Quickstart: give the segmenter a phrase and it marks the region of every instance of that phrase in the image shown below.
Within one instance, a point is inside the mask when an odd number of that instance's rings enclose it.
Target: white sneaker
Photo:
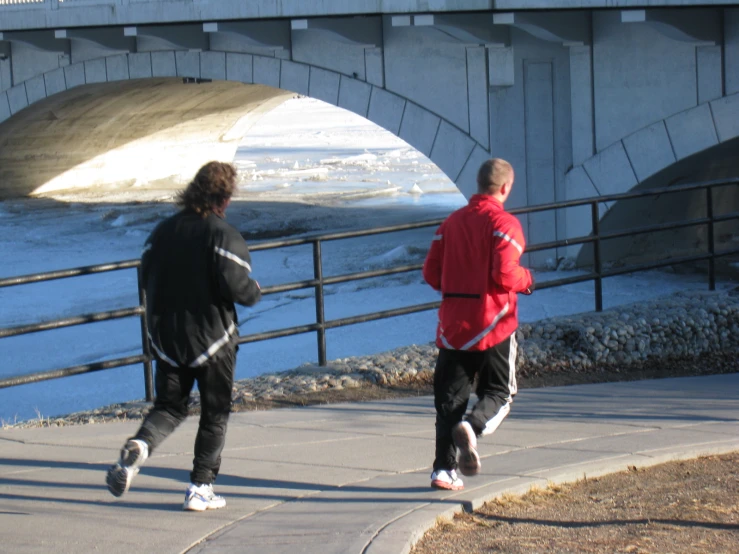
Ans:
[[[117,497],[121,496],[129,490],[132,481],[139,471],[140,468],[148,457],[148,446],[144,441],[136,439],[129,439],[121,450],[120,457],[117,463],[110,467],[107,473],[106,480],[107,486],[110,493]]]
[[[433,488],[445,490],[454,490],[452,491],[462,490],[464,486],[462,479],[458,477],[455,470],[436,470],[431,475],[431,487]]]
[[[466,476],[473,476],[478,474],[481,468],[481,463],[479,455],[476,449],[477,445],[477,440],[476,435],[470,423],[466,421],[462,421],[453,428],[452,437],[455,444],[459,451],[457,463],[461,473]]]
[[[186,492],[183,510],[190,511],[196,511],[200,512],[211,509],[219,509],[226,506],[226,500],[221,496],[215,495],[212,484],[190,484]]]

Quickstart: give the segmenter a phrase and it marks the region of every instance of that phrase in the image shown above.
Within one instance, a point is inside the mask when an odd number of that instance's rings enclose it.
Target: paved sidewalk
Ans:
[[[476,506],[504,492],[523,493],[533,485],[567,481],[622,470],[629,465],[646,466],[670,460],[739,450],[739,374],[718,376],[521,390],[508,419],[494,435],[481,439],[482,475],[465,479],[466,489],[456,493],[431,490],[429,476],[433,455],[434,415],[431,397],[233,414],[217,490],[228,499],[227,509],[198,513],[181,512],[191,461],[196,418],[191,418],[150,458],[128,494],[121,499],[111,497],[104,486],[105,471],[116,458],[121,443],[138,427],[136,423],[91,425],[60,428],[0,431],[0,523],[3,552],[26,553],[135,552],[190,553],[404,553],[440,517]]]

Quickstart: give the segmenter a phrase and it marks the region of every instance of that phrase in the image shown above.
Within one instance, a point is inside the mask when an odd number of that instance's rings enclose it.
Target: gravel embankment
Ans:
[[[739,288],[726,292],[688,291],[646,303],[626,305],[600,313],[592,312],[522,324],[517,335],[519,342],[518,367],[519,382],[534,376],[551,376],[563,372],[580,374],[608,369],[626,373],[631,369],[658,365],[663,362],[709,356],[739,353]],[[332,360],[327,367],[304,365],[293,370],[237,381],[233,394],[235,410],[254,409],[265,403],[284,397],[375,386],[389,388],[421,382],[429,383],[438,349],[431,344],[410,346],[375,355]],[[62,417],[22,422],[11,427],[54,426],[140,419],[149,407],[144,401],[108,406],[91,411],[75,413]],[[197,411],[200,398],[194,393],[191,407]]]

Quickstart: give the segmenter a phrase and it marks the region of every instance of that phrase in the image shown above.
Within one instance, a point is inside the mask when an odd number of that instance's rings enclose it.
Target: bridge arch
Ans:
[[[739,174],[739,160],[727,165],[729,158],[734,157],[739,145],[739,92],[682,111],[647,126],[617,141],[566,173],[567,200],[623,193],[636,189],[657,188],[673,185],[731,177]],[[697,193],[684,195],[669,195],[660,201],[660,206],[650,205],[648,217],[655,222],[677,212],[685,213],[685,205],[692,205],[693,217],[704,217],[706,200]],[[628,221],[633,224],[633,211],[617,204],[600,206],[603,231],[619,229]],[[635,248],[646,248],[644,242],[623,239],[621,245],[607,249],[607,258],[612,261],[628,257],[636,259]],[[591,221],[582,208],[581,217],[567,218],[567,237],[587,235],[592,231]],[[588,264],[591,256],[589,248],[573,248],[568,254],[577,256],[580,264]],[[737,207],[739,199],[735,192],[724,191],[723,205]],[[647,249],[653,252],[665,249],[665,244],[653,240]],[[724,161],[719,164],[711,160],[717,156]],[[701,230],[692,233],[703,239]],[[716,165],[722,165],[723,171],[716,171]],[[629,201],[630,207],[636,201]]]
[[[16,85],[0,94],[0,144],[6,143],[2,150],[12,150],[12,137],[4,136],[3,129],[15,116],[41,101],[82,86],[138,80],[175,78],[196,82],[230,82],[268,86],[275,89],[275,99],[286,91],[312,97],[351,111],[373,122],[396,135],[427,156],[469,197],[475,173],[481,163],[490,156],[490,152],[466,132],[441,116],[414,102],[382,87],[327,69],[273,57],[222,51],[206,51],[200,52],[167,50],[113,55],[80,62],[46,72]],[[5,189],[18,175],[3,175]],[[193,165],[206,161],[195,155],[191,161]],[[239,137],[234,137],[231,158],[235,152]],[[105,145],[99,145],[101,154]],[[194,171],[188,167],[187,175]],[[38,187],[25,193],[38,191]]]

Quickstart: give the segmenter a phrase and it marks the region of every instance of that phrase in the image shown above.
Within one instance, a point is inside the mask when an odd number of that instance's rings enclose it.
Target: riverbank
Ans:
[[[739,371],[739,288],[723,292],[686,291],[652,301],[625,305],[600,313],[592,312],[522,324],[518,330],[519,348],[517,363],[519,389],[550,386],[735,372]],[[264,375],[235,382],[233,392],[234,412],[326,403],[367,401],[382,398],[430,394],[437,349],[433,344],[407,346],[375,355],[333,360],[326,366],[304,365],[289,371]],[[141,401],[114,405],[57,417],[41,417],[21,422],[3,422],[3,427],[65,426],[141,419],[149,409],[150,403]],[[191,414],[199,411],[199,396],[194,392],[191,404]]]

